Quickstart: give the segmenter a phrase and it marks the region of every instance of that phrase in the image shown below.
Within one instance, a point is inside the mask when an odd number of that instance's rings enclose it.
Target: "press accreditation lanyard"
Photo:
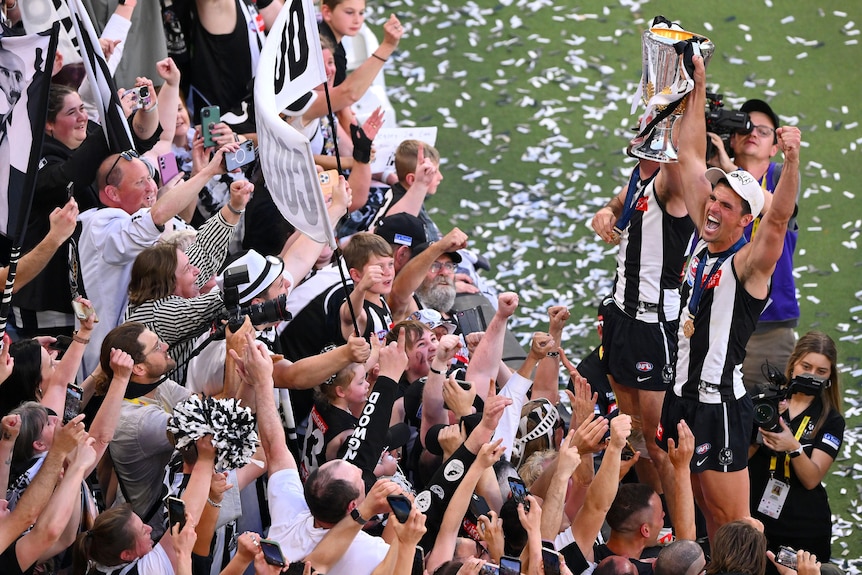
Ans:
[[[802,421],[794,436],[794,437],[798,442],[800,440],[811,418],[810,416],[805,416]],[[790,474],[790,459],[789,455],[785,453],[784,456],[784,478],[789,480]],[[773,475],[777,466],[777,454],[772,454],[770,461],[770,466],[769,470],[771,475]]]

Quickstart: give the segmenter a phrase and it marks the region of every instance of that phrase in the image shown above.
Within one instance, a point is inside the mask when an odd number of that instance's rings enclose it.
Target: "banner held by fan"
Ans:
[[[60,27],[59,23],[54,23],[50,30],[36,34],[0,37],[0,71],[2,76],[0,100],[0,237],[0,260],[8,265],[5,287],[0,305],[0,342],[5,331],[20,247],[25,233],[36,182],[45,131],[48,93]]]
[[[273,200],[284,218],[299,230],[320,243],[328,243],[334,250],[336,243],[317,175],[309,140],[282,120],[279,113],[326,81],[322,55],[312,0],[292,0],[285,3],[271,29],[263,48],[257,70],[254,91],[257,129],[261,167]]]
[[[134,149],[133,139],[109,68],[90,17],[80,0],[68,0],[68,5],[87,77],[92,87],[92,91],[99,117],[109,148],[116,153]]]

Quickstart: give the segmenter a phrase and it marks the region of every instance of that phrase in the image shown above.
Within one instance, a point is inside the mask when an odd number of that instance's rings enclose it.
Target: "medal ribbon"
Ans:
[[[718,258],[716,263],[711,269],[707,277],[702,279],[703,274],[709,254],[707,251],[699,261],[691,296],[688,305],[689,315],[692,320],[697,312],[700,299],[704,290],[704,286],[709,284],[710,280],[728,258],[734,254],[748,242],[743,236],[738,241],[726,251],[716,254]]]
[[[647,185],[654,178],[658,171],[648,178],[640,188],[640,192],[635,198],[635,193],[638,188],[638,183],[640,180],[640,171],[639,166],[635,166],[630,178],[627,191],[625,203],[621,215],[614,226],[614,230],[619,236],[626,229],[634,212],[638,201],[643,195]]]

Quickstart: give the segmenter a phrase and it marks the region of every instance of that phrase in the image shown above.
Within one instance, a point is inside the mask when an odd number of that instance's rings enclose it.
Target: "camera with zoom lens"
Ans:
[[[783,373],[767,362],[763,365],[762,370],[768,382],[764,384],[758,384],[752,392],[751,397],[754,408],[754,420],[758,427],[770,432],[776,432],[781,431],[779,405],[780,401],[788,397],[790,388]]]
[[[730,135],[734,133],[745,135],[751,133],[754,127],[748,113],[734,110],[725,110],[723,102],[723,94],[707,93],[706,127],[707,131],[719,135],[724,143],[726,151],[729,157],[733,157],[733,152],[729,145]],[[708,137],[706,159],[712,158],[717,151]]]
[[[769,383],[757,385],[751,395],[754,408],[754,419],[759,428],[772,432],[777,432],[781,431],[779,408],[779,402],[795,393],[817,396],[831,385],[831,380],[819,378],[809,374],[796,375],[788,382],[783,373],[767,362],[762,366],[762,372]]]
[[[239,302],[239,291],[238,286],[249,282],[247,266],[241,265],[226,269],[223,276],[223,298],[226,310],[219,315],[217,319],[221,324],[221,320],[227,320],[227,325],[233,333],[241,327],[247,315],[253,325],[260,325],[293,319],[287,308],[287,294],[281,294],[276,298],[243,306]]]

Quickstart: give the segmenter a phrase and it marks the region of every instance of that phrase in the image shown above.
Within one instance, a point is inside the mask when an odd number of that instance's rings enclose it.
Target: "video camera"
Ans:
[[[779,407],[779,403],[794,393],[802,393],[814,396],[819,395],[822,390],[827,388],[832,384],[830,379],[825,380],[817,378],[809,374],[803,374],[793,377],[789,383],[783,373],[767,362],[762,367],[762,372],[769,383],[756,386],[751,395],[754,408],[754,419],[757,426],[771,432],[781,431]]]
[[[287,294],[282,294],[275,298],[258,303],[241,306],[239,300],[239,290],[238,286],[249,282],[247,266],[240,265],[225,270],[223,277],[223,298],[226,310],[218,316],[217,320],[220,325],[222,320],[226,320],[229,328],[233,332],[241,327],[247,315],[253,325],[259,325],[282,321],[288,321],[293,318],[287,307]]]
[[[753,127],[748,113],[734,110],[724,110],[723,94],[707,93],[706,125],[707,131],[715,133],[721,137],[724,142],[728,156],[733,157],[733,152],[729,145],[730,134],[736,133],[745,135],[751,133]],[[706,159],[708,160],[714,156],[716,149],[708,137]]]

